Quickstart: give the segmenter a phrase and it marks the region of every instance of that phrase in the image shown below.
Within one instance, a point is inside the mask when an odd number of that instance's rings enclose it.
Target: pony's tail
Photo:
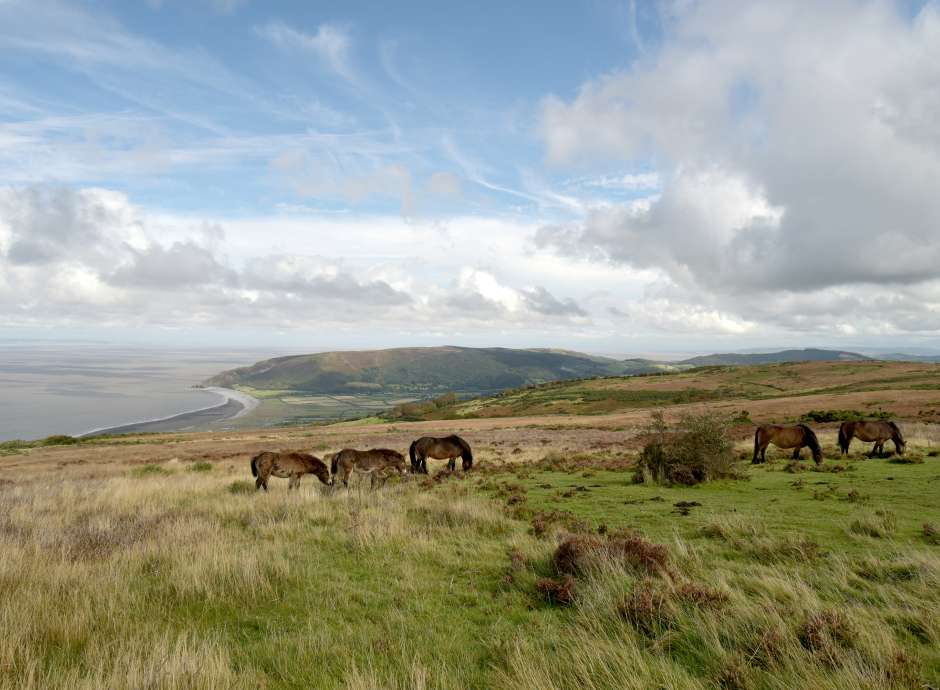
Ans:
[[[842,456],[848,452],[848,441],[846,431],[845,429],[846,423],[842,423],[839,428],[838,435],[838,442]]]
[[[409,451],[410,460],[413,468],[415,470],[417,462],[416,451],[417,439],[410,444]]]
[[[813,455],[814,461],[819,465],[822,461],[822,450],[815,432],[808,426],[804,424],[800,424],[799,427],[803,430],[806,442],[810,448]]]
[[[257,465],[258,456],[251,457],[250,465],[253,478],[258,476]]]
[[[334,476],[337,474],[338,464],[338,459],[339,453],[334,453],[331,459],[331,463],[330,467],[331,475]]]
[[[760,440],[760,426],[755,430],[754,441],[754,453],[752,461],[752,464],[758,464],[758,459]]]

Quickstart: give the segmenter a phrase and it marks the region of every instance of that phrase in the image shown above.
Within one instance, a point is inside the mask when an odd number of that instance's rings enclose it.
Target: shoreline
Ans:
[[[76,438],[85,438],[102,435],[119,435],[137,433],[149,433],[183,431],[190,430],[194,427],[243,417],[252,411],[260,404],[259,400],[249,395],[231,389],[218,387],[209,387],[202,389],[222,397],[222,402],[202,408],[186,411],[165,417],[97,428],[75,435]]]

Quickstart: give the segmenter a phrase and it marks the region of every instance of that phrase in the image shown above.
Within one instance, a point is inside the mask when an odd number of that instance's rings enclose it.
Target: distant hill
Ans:
[[[564,350],[541,349],[442,347],[405,348],[359,351],[339,351],[281,357],[265,360],[249,366],[223,372],[205,381],[206,385],[228,387],[245,386],[264,391],[297,391],[326,394],[381,393],[428,397],[447,391],[469,394],[483,394],[538,384],[577,379],[684,371],[693,367],[722,365],[729,366],[814,361],[867,361],[871,358],[852,352],[817,349],[788,350],[771,353],[747,354],[730,353],[707,355],[670,363],[636,358],[623,360]]]
[[[940,355],[918,355],[902,353],[885,353],[877,355],[877,359],[893,361],[919,362],[928,363],[940,363]]]
[[[869,361],[873,359],[857,353],[844,351],[808,348],[788,350],[769,353],[742,354],[736,353],[715,354],[695,357],[677,362],[676,364],[696,367],[701,366],[732,365],[752,365],[812,361]]]
[[[342,351],[274,358],[219,374],[207,380],[206,385],[229,387],[240,385],[262,390],[288,390],[327,393],[399,392],[411,395],[428,395],[443,391],[482,393],[553,381],[646,373],[677,370],[676,366],[642,359],[618,360],[562,350],[446,347],[400,348],[364,351]]]

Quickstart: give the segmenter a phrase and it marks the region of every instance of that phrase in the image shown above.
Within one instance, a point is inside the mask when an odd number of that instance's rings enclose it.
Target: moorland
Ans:
[[[696,369],[664,375],[551,383],[409,413],[411,421],[374,416],[337,424],[204,433],[125,436],[0,444],[0,677],[2,688],[150,687],[155,688],[921,688],[940,687],[940,371],[930,363],[839,361]],[[433,460],[430,476],[395,479],[373,493],[364,484],[336,492],[308,477],[290,493],[284,480],[272,480],[269,493],[254,492],[248,457],[263,449],[301,449],[322,456],[348,446],[405,449],[419,435],[457,432],[474,446],[472,471],[447,473]],[[654,412],[671,422],[706,413],[721,420],[734,460],[735,476],[687,487],[635,481],[635,468]],[[813,425],[823,445],[824,463],[792,462],[788,452],[771,450],[766,465],[750,465],[754,423],[799,421]],[[847,457],[839,455],[835,435],[839,420],[860,417],[896,418],[908,439],[906,454],[870,459],[857,441]]]

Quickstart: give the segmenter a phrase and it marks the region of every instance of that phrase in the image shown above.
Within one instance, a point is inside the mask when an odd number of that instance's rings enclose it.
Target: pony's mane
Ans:
[[[807,442],[814,456],[817,457],[821,455],[822,451],[817,437],[814,431],[808,426],[804,424],[797,425],[803,430],[807,440]]]
[[[890,426],[902,443],[904,443],[903,436],[900,429],[897,424],[893,421],[889,421],[888,424]]]

